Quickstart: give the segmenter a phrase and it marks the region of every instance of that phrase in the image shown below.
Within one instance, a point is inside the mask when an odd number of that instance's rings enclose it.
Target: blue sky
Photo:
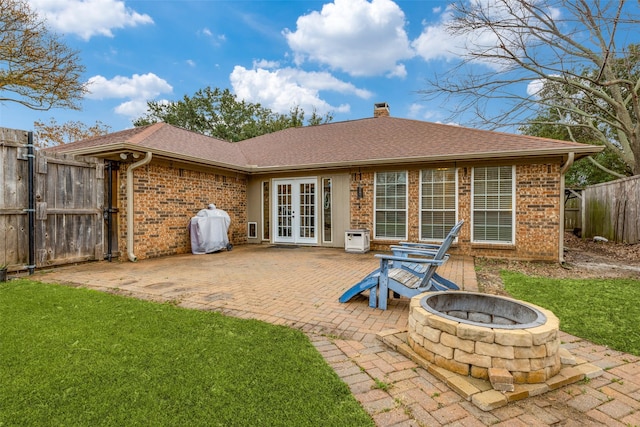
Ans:
[[[79,51],[91,92],[82,103],[82,111],[55,109],[43,112],[30,110],[14,103],[0,105],[0,126],[30,130],[35,119],[48,121],[51,116],[61,123],[71,119],[93,124],[97,119],[108,125],[115,131],[131,127],[132,121],[145,111],[146,100],[176,100],[207,86],[229,89],[240,97],[261,104],[278,112],[287,112],[297,104],[308,114],[315,108],[318,113],[332,112],[335,121],[371,117],[376,102],[388,102],[393,116],[437,121],[446,119],[446,115],[438,106],[425,103],[416,91],[424,87],[424,78],[436,68],[448,66],[446,57],[425,59],[419,51],[443,51],[445,40],[433,40],[438,46],[413,47],[428,26],[437,26],[447,5],[446,1],[337,0],[333,1],[257,1],[167,0],[161,1],[83,0],[30,0],[32,8],[47,19],[49,27],[62,36],[68,45]]]
[[[54,109],[46,112],[30,110],[15,103],[0,104],[0,126],[30,130],[35,119],[46,121],[53,117],[60,123],[72,120],[92,125],[98,119],[115,131],[132,127],[132,120],[144,114],[147,100],[177,100],[207,86],[229,89],[239,97],[284,114],[297,104],[309,115],[314,108],[320,114],[332,112],[335,122],[372,116],[374,103],[388,102],[393,116],[443,122],[449,117],[446,109],[436,101],[427,102],[416,92],[426,87],[425,79],[451,66],[461,41],[446,36],[442,27],[447,15],[448,1],[337,0],[331,1],[289,1],[147,0],[143,1],[103,0],[29,0],[33,9],[46,18],[50,28],[62,36],[67,44],[78,51],[86,70],[85,77],[90,92],[83,101],[81,111]]]

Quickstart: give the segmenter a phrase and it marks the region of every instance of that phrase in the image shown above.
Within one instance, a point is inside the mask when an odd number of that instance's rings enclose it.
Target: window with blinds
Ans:
[[[420,180],[420,240],[444,240],[450,229],[455,225],[457,217],[457,176],[455,168],[440,168],[436,169],[426,169],[421,171]]]
[[[500,167],[478,167],[473,169],[472,186],[472,205],[473,209],[472,234],[474,242],[510,243],[514,243],[514,209],[515,191],[514,178],[515,172],[513,166],[502,166]]]
[[[403,172],[388,172],[376,173],[375,182],[375,204],[374,208],[375,212],[374,223],[375,237],[385,239],[407,239],[407,171]]]

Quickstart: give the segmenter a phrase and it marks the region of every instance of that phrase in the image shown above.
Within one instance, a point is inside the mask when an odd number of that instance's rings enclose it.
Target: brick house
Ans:
[[[344,247],[346,229],[370,229],[371,249],[382,250],[401,240],[439,242],[458,219],[466,220],[452,252],[470,255],[531,260],[558,261],[562,253],[564,174],[574,160],[596,153],[601,148],[590,145],[390,117],[387,104],[376,104],[372,118],[287,129],[232,144],[162,123],[122,131],[53,148],[58,151],[107,159],[110,205],[115,212],[109,245],[116,256],[139,259],[190,252],[187,221],[210,202],[229,213],[231,218],[230,239],[233,244],[283,244]]]

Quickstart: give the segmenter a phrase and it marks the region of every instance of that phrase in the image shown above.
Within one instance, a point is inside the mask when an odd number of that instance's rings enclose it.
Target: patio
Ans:
[[[215,254],[195,255],[189,254],[146,260],[137,263],[123,262],[105,262],[85,264],[54,269],[38,276],[38,280],[55,281],[78,284],[92,288],[127,294],[142,298],[177,302],[184,307],[217,311],[237,317],[259,319],[270,323],[291,326],[305,331],[361,341],[375,341],[376,333],[388,329],[407,329],[408,299],[390,300],[389,311],[368,308],[368,301],[364,296],[356,297],[346,304],[339,303],[338,298],[344,291],[378,266],[379,261],[371,253],[363,254],[346,253],[341,250],[326,248],[271,246],[267,245],[242,245],[229,252],[223,251]],[[454,258],[437,271],[469,290],[475,286],[475,274],[471,259]]]
[[[407,329],[408,299],[391,299],[387,311],[369,308],[367,297],[360,296],[343,305],[338,302],[340,294],[378,266],[378,260],[371,254],[349,254],[337,249],[300,247],[292,248],[263,245],[244,245],[227,252],[205,255],[182,255],[134,262],[88,263],[37,272],[33,279],[45,282],[65,283],[152,300],[173,302],[183,307],[216,311],[232,316],[256,319],[303,330],[337,373],[350,387],[355,396],[380,426],[403,425],[501,425],[546,425],[558,423],[565,425],[640,425],[640,363],[637,358],[561,333],[563,345],[577,355],[607,370],[605,374],[588,382],[565,387],[488,412],[483,412],[412,361],[382,344],[375,336],[382,331]],[[472,258],[454,257],[438,272],[465,290],[477,290],[477,285]],[[376,379],[389,385],[386,391],[376,386]]]

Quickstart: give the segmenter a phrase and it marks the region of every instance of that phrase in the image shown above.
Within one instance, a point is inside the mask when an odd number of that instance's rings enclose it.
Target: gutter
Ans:
[[[133,251],[134,241],[134,200],[133,177],[133,171],[137,168],[148,164],[152,158],[152,152],[147,152],[144,159],[130,165],[127,171],[127,186],[126,190],[127,194],[127,245],[128,257],[131,262],[136,262],[137,258]]]
[[[564,165],[562,167],[560,173],[564,176],[568,169],[573,165],[575,157],[575,153],[573,152],[569,152],[568,154],[568,158]]]
[[[329,169],[348,169],[354,167],[380,166],[419,163],[433,163],[449,161],[453,162],[470,161],[480,161],[489,159],[502,160],[520,159],[524,156],[533,157],[542,157],[567,155],[567,147],[551,149],[485,152],[461,154],[457,153],[433,156],[391,157],[372,159],[348,159],[323,163],[287,164],[261,166],[254,164],[235,164],[217,161],[149,147],[124,142],[104,146],[65,151],[78,155],[104,157],[110,155],[115,155],[123,151],[140,151],[144,149],[153,152],[156,157],[161,157],[171,160],[175,160],[223,169],[228,171],[245,173],[251,175],[282,172]],[[576,159],[600,152],[603,148],[585,144],[585,147],[570,147],[573,151],[568,154]]]
[[[561,166],[560,175],[560,224],[559,247],[559,260],[560,264],[564,264],[564,236],[565,230],[564,226],[565,218],[564,199],[565,187],[565,175],[569,168],[573,165],[575,157],[575,152],[569,152],[568,157],[565,163]]]

